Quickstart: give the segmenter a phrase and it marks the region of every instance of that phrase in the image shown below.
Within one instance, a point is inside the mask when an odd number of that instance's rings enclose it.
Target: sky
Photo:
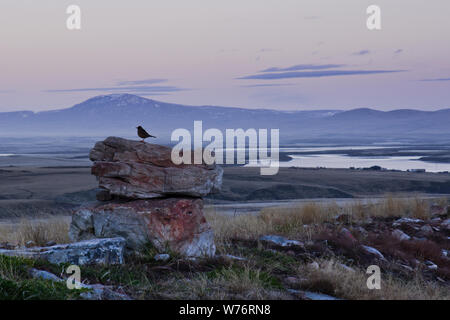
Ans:
[[[382,110],[405,108],[428,110],[450,108],[450,0],[339,0],[151,0],[69,0],[2,0],[0,4],[0,111],[32,110],[37,111],[66,108],[96,95],[126,92],[161,101],[193,105],[214,105],[251,108],[268,108],[284,110],[347,109],[366,107]],[[374,3],[381,8],[381,30],[368,30],[366,8]],[[77,4],[81,10],[81,30],[68,30],[66,8]]]

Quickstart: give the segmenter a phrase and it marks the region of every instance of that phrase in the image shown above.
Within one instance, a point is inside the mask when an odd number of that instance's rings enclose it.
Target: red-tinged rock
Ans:
[[[357,240],[350,231],[346,228],[342,228],[340,232],[340,236],[349,241],[356,244]]]
[[[137,252],[149,242],[161,252],[173,251],[189,257],[210,256],[215,255],[214,235],[202,212],[203,200],[190,198],[169,198],[167,199],[139,200],[120,203],[116,202],[80,209],[73,216],[69,234],[72,240],[77,240],[93,238],[106,238],[116,236],[124,237],[127,242],[127,248]]]
[[[114,137],[110,137],[103,141],[96,143],[90,154],[90,159],[95,162],[91,171],[93,175],[97,176],[99,183],[99,187],[108,190],[112,195],[134,199],[147,199],[166,196],[189,196],[200,197],[219,191],[222,183],[223,169],[217,166],[204,164],[196,165],[185,164],[176,166],[171,159],[171,148],[163,146]]]

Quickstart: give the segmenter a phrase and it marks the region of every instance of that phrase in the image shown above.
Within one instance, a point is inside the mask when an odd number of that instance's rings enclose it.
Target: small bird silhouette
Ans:
[[[142,126],[135,127],[137,128],[137,133],[139,137],[143,139],[142,142],[145,142],[145,139],[150,137],[155,138],[157,138],[154,136],[149,134]]]

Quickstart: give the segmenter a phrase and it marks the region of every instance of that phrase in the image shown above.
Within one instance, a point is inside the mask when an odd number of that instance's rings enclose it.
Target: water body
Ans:
[[[428,172],[437,172],[450,171],[450,163],[435,163],[418,160],[421,156],[406,156],[384,157],[380,156],[368,157],[359,157],[336,154],[321,154],[317,155],[290,155],[293,159],[290,161],[280,163],[280,167],[299,167],[314,168],[318,167],[335,168],[347,168],[351,167],[358,168],[365,168],[373,166],[379,166],[391,170],[401,170],[403,171],[417,169],[424,169]]]
[[[394,149],[399,147],[373,146],[342,146],[336,147],[324,146],[322,147],[286,147],[280,148],[280,152],[283,152],[293,158],[289,161],[283,161],[279,163],[279,167],[290,167],[313,168],[321,167],[330,168],[368,168],[374,166],[378,166],[390,170],[399,170],[403,171],[419,169],[424,169],[428,172],[439,172],[450,171],[450,163],[439,163],[419,160],[422,156],[431,155],[443,150],[433,149],[408,148],[404,151],[419,153],[422,155],[406,156],[385,156],[381,155],[365,156],[353,156],[349,155],[344,151],[359,150]],[[249,166],[255,166],[255,162],[250,162]]]

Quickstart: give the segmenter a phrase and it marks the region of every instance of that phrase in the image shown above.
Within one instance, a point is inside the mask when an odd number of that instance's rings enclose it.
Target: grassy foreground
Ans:
[[[82,266],[81,273],[83,282],[105,284],[136,299],[305,299],[303,291],[317,292],[344,299],[450,299],[450,266],[447,259],[441,257],[441,250],[450,250],[448,240],[444,241],[436,235],[424,241],[413,240],[397,242],[381,230],[400,217],[420,218],[425,221],[438,217],[428,202],[415,198],[404,200],[389,196],[383,202],[375,204],[363,204],[356,202],[343,208],[333,204],[321,205],[313,203],[293,207],[264,209],[257,215],[222,216],[212,210],[205,213],[215,232],[218,253],[216,257],[192,261],[172,254],[168,261],[155,261],[153,257],[157,253],[151,246],[141,257],[129,257],[123,266]],[[31,267],[64,277],[66,265],[53,265],[46,262],[0,256],[0,299],[79,299],[79,291],[67,289],[64,284],[30,278],[27,271]],[[34,224],[25,221],[18,226],[0,227],[0,241],[14,241],[23,244],[31,240],[39,246],[49,241],[67,242],[66,235],[69,221],[65,218],[54,218]],[[372,264],[380,265],[382,273],[381,290],[371,290],[367,288],[366,268]],[[258,240],[261,235],[282,235],[302,242],[304,246],[284,247]],[[385,262],[375,259],[360,251],[360,244],[369,245],[378,249],[386,256]],[[429,271],[422,263],[430,259],[439,265],[439,270]],[[445,208],[448,199],[441,199],[435,207]],[[356,240],[342,237],[343,230],[349,231]],[[441,210],[438,214],[441,219],[448,219],[449,214]]]

